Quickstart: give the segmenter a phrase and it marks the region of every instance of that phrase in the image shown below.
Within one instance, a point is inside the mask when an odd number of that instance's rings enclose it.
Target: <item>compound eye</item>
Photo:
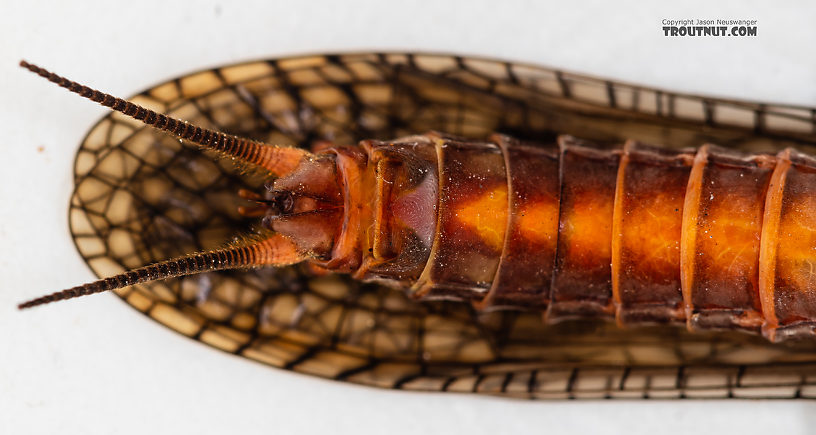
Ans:
[[[294,207],[294,198],[290,192],[280,192],[276,198],[275,201],[281,213],[286,214],[291,213]]]
[[[282,192],[281,196],[278,200],[278,204],[280,204],[280,208],[282,213],[291,213],[295,206],[295,199],[293,198],[291,193],[287,192]]]

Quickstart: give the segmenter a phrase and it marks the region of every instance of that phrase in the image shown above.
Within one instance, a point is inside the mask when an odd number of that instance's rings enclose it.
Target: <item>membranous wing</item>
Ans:
[[[644,328],[624,330],[599,322],[572,322],[546,326],[538,313],[504,312],[479,313],[463,303],[415,303],[398,291],[337,276],[316,277],[302,266],[208,273],[121,289],[118,293],[128,304],[172,329],[224,351],[302,373],[391,388],[489,393],[534,398],[685,397],[795,397],[816,395],[816,345],[809,343],[772,345],[757,337],[732,333],[690,334],[679,328]],[[293,58],[249,63],[204,71],[160,84],[132,98],[134,102],[205,127],[273,143],[307,147],[324,140],[350,145],[362,139],[386,139],[434,130],[480,139],[498,131],[545,144],[562,132],[612,145],[632,138],[674,147],[697,146],[707,142],[769,152],[788,145],[812,152],[816,122],[812,110],[679,95],[518,64],[438,55],[355,54]],[[242,217],[236,209],[245,203],[235,194],[240,188],[257,189],[265,182],[261,177],[129,119],[113,113],[98,123],[84,140],[76,160],[76,188],[71,203],[70,224],[77,247],[97,276],[106,276],[185,253],[216,248],[253,231],[256,221]]]

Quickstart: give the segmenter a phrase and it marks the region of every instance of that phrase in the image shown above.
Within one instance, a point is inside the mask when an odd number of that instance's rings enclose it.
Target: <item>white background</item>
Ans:
[[[0,313],[0,433],[367,433],[536,432],[559,433],[661,433],[736,432],[806,433],[816,429],[816,404],[787,401],[618,402],[534,402],[448,394],[419,394],[365,388],[293,374],[221,353],[170,331],[140,315],[110,294],[18,313],[16,302],[93,279],[69,239],[66,211],[70,193],[73,155],[85,131],[106,112],[16,67],[21,57],[111,93],[127,96],[163,80],[208,67],[265,57],[344,50],[413,50],[451,52],[519,60],[681,91],[816,106],[816,9],[811,2],[672,2],[672,6],[630,2],[564,2],[432,1],[417,5],[410,1],[292,2],[108,2],[53,2],[0,0]],[[758,18],[757,38],[666,38],[661,30],[663,18]]]

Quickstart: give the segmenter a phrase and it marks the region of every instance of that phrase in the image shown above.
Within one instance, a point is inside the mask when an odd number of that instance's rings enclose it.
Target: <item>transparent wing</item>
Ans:
[[[762,397],[808,397],[816,395],[816,346],[809,343],[772,345],[757,337],[737,334],[689,334],[677,327],[621,330],[607,324],[588,322],[543,325],[537,313],[475,313],[469,306],[452,303],[415,303],[396,290],[356,282],[344,276],[312,277],[304,267],[286,268],[209,273],[122,289],[118,294],[133,307],[176,331],[224,351],[299,372],[363,384],[417,390],[468,391],[533,398]],[[682,147],[710,142],[752,149],[772,149],[791,144],[806,150],[816,144],[814,110],[684,96],[506,62],[435,55],[358,54],[293,58],[250,63],[205,71],[160,84],[134,97],[132,101],[205,127],[269,142],[308,146],[319,139],[351,144],[361,139],[385,139],[432,130],[481,138],[498,131],[544,142],[560,132],[611,143],[630,138]],[[97,275],[105,276],[189,252],[220,246],[234,237],[251,232],[256,223],[237,214],[239,188],[258,188],[264,179],[114,113],[101,120],[89,133],[77,154],[70,222],[77,248]]]

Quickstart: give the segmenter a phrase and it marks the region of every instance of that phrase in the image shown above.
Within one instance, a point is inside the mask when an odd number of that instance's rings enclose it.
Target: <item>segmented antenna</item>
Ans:
[[[280,177],[287,175],[295,169],[303,158],[309,158],[313,155],[302,149],[293,147],[271,145],[199,127],[157,112],[80,84],[22,60],[19,65],[68,90],[145,123],[145,124],[169,133],[177,137],[220,152],[250,164],[261,167]]]
[[[299,252],[295,244],[285,236],[275,234],[265,239],[217,250],[195,254],[165,261],[129,271],[107,278],[47,295],[19,304],[18,309],[23,309],[54,302],[121,288],[135,284],[211,271],[268,265],[282,266],[297,263],[306,259],[309,255]]]

